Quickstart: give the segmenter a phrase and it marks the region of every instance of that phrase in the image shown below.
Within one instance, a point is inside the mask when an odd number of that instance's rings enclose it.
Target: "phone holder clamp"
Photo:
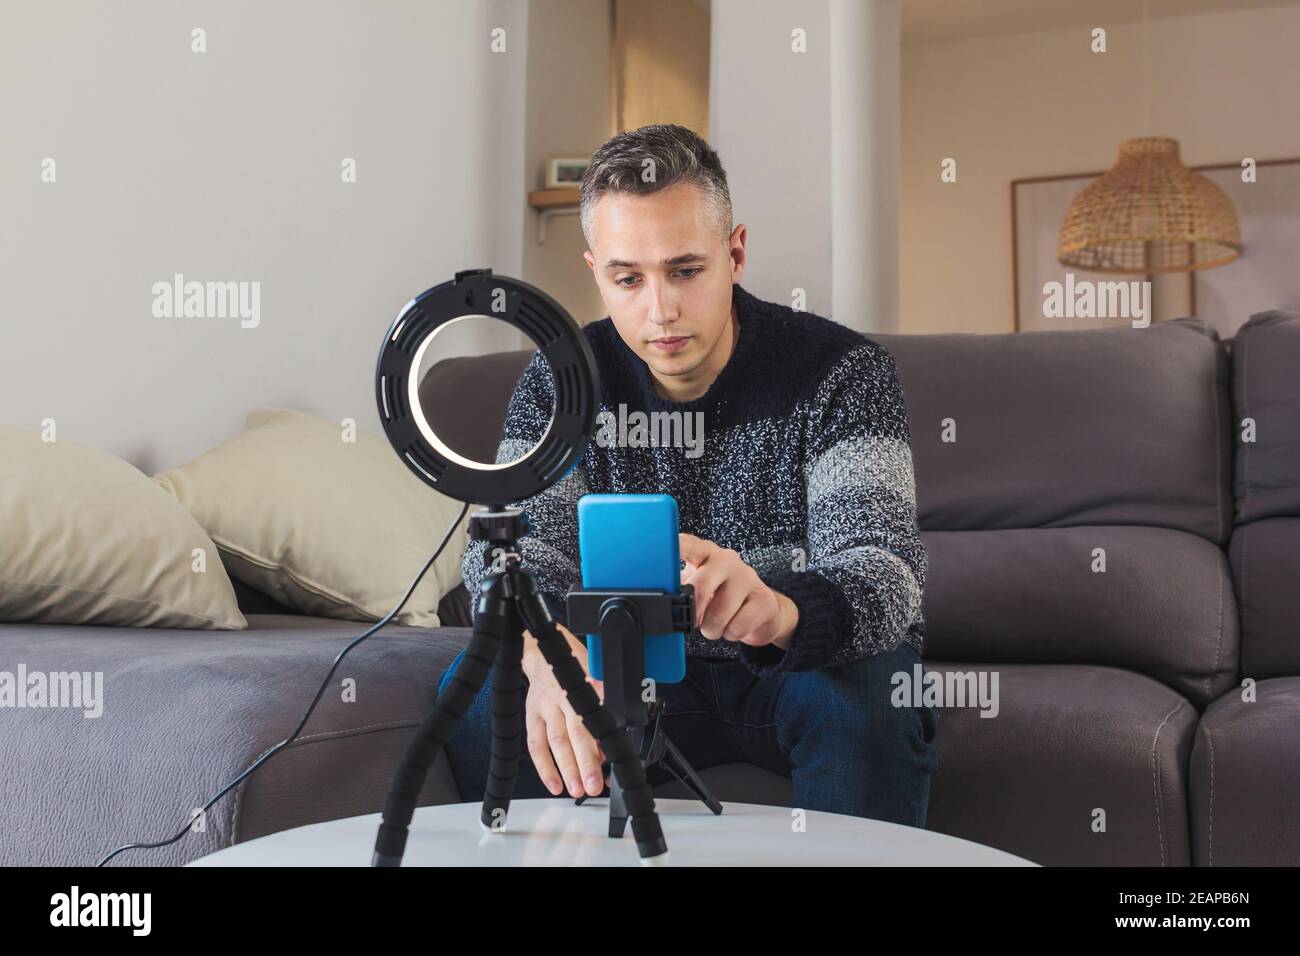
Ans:
[[[678,595],[661,590],[572,589],[565,595],[568,624],[571,633],[597,635],[601,643],[604,679],[604,705],[620,729],[630,735],[647,771],[659,764],[695,794],[717,816],[724,808],[659,725],[664,708],[654,695],[644,696],[645,670],[644,644],[647,636],[692,631],[694,624],[694,586],[686,583]],[[611,782],[609,837],[621,838],[629,816],[619,782],[616,778]],[[576,799],[579,804],[585,801],[585,796]]]

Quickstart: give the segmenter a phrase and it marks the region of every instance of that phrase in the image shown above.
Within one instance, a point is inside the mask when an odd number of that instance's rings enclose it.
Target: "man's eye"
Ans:
[[[688,279],[694,277],[694,275],[702,271],[702,267],[695,267],[679,271],[679,275],[683,275],[683,277]],[[683,274],[689,272],[691,275],[685,275]]]
[[[630,288],[631,285],[625,284],[624,280],[629,279],[635,281],[636,277],[634,276],[628,276],[616,280],[616,284],[617,284],[626,288]]]

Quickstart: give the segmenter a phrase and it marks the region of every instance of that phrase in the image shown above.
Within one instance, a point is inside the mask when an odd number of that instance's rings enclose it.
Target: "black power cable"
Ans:
[[[442,541],[416,576],[399,602],[386,616],[353,640],[338,654],[309,707],[290,736],[266,751],[241,773],[227,784],[203,806],[201,813],[206,814],[211,807],[231,790],[299,736],[323,695],[339,665],[349,652],[384,626],[402,609],[426,573],[445,548],[455,531],[464,519],[469,507],[466,501],[458,517],[448,530]],[[132,849],[160,848],[177,842],[193,827],[192,816],[183,829],[170,839],[152,843],[133,843],[120,846],[101,859],[96,865],[101,868],[119,854]]]

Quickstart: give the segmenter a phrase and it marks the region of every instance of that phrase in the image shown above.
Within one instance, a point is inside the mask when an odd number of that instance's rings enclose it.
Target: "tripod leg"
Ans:
[[[432,706],[410,742],[397,768],[384,806],[383,817],[376,840],[372,866],[394,867],[400,865],[418,798],[429,769],[442,751],[455,725],[464,715],[486,679],[499,636],[491,630],[476,630],[459,667]]]
[[[622,788],[617,779],[611,781],[608,836],[620,840],[624,835],[629,813],[625,796]],[[619,731],[628,736],[643,768],[646,766],[642,752],[643,728],[637,727]]]
[[[720,815],[723,811],[723,806],[706,786],[693,767],[686,760],[671,739],[664,735],[663,744],[665,749],[662,763],[674,776],[688,787],[711,811],[715,815]]]
[[[513,633],[502,638],[498,645],[496,662],[493,669],[492,730],[492,748],[480,823],[487,829],[496,832],[504,829],[510,801],[517,780],[524,726],[522,673],[523,633]]]
[[[529,588],[517,593],[517,608],[574,709],[610,760],[613,775],[623,792],[627,808],[632,817],[632,828],[642,862],[646,864],[666,863],[667,848],[640,756],[629,735],[619,728],[600,700],[558,629],[541,597]]]

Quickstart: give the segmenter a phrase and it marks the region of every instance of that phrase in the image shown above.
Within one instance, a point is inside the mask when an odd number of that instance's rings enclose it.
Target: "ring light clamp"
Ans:
[[[394,320],[380,350],[376,372],[376,397],[383,430],[396,452],[415,475],[441,493],[460,501],[500,506],[530,498],[558,482],[577,464],[593,432],[599,405],[599,375],[589,342],[571,315],[545,292],[520,280],[492,274],[490,268],[458,272],[452,280],[433,287],[410,301]],[[553,376],[555,401],[552,420],[540,442],[525,455],[509,463],[493,464],[472,461],[453,450],[433,432],[418,403],[420,364],[436,332],[448,324],[473,315],[501,320],[526,334],[541,351]]]

